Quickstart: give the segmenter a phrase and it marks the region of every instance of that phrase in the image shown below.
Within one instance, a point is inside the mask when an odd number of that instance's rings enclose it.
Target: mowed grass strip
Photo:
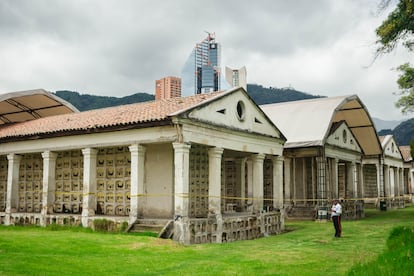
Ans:
[[[366,209],[366,218],[361,221],[343,221],[343,237],[337,240],[333,236],[334,231],[331,222],[322,223],[311,221],[286,221],[286,228],[292,231],[279,235],[248,241],[240,241],[231,243],[182,246],[170,240],[163,240],[152,237],[127,234],[114,234],[93,232],[78,228],[53,231],[47,228],[0,226],[0,275],[158,275],[345,275],[354,265],[367,263],[375,260],[385,251],[387,239],[392,229],[398,226],[414,226],[414,207],[411,206],[403,209],[382,211]]]

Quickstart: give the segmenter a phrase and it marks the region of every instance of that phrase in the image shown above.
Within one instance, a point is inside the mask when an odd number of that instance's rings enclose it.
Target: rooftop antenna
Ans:
[[[215,39],[215,33],[210,33],[212,32],[205,31],[208,35],[207,39],[208,39],[209,42],[212,41],[216,40]]]

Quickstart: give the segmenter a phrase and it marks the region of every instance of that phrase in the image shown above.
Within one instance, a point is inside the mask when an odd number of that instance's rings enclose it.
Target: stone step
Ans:
[[[170,221],[171,220],[157,219],[138,219],[136,222],[129,226],[127,232],[151,232],[159,234],[163,231],[166,226]]]
[[[130,232],[152,232],[159,233],[164,227],[164,225],[148,224],[134,224],[134,225],[130,230]]]

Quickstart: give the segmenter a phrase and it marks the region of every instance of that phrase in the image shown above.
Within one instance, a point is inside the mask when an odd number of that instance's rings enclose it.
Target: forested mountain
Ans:
[[[410,145],[411,141],[413,141],[414,139],[414,118],[408,120],[401,123],[396,127],[393,130],[389,129],[382,130],[378,132],[378,135],[389,135],[389,134],[393,135],[398,145]]]
[[[143,93],[137,93],[132,95],[119,98],[118,97],[98,96],[83,94],[71,91],[64,90],[62,91],[56,91],[55,94],[61,98],[69,102],[81,111],[100,108],[134,103],[154,100],[154,95]],[[291,88],[266,88],[260,85],[254,84],[248,84],[247,89],[250,96],[258,105],[270,103],[283,102],[307,99],[322,97],[298,91]]]
[[[55,94],[73,105],[81,111],[100,108],[154,100],[154,95],[143,93],[137,93],[129,96],[121,97],[96,96],[64,90],[65,91],[56,91]],[[292,88],[268,88],[255,84],[248,84],[247,89],[250,96],[258,105],[272,103],[292,101],[324,97],[322,96],[315,96],[308,93],[297,91]],[[397,143],[400,145],[409,145],[410,141],[414,139],[414,118],[403,122],[393,129],[387,129],[379,131],[379,135],[393,134]]]
[[[76,92],[64,90],[62,91],[56,91],[55,94],[59,97],[67,101],[73,105],[81,111],[91,110],[92,109],[97,109],[106,107],[122,105],[153,100],[154,100],[154,95],[149,94],[145,93],[137,93],[132,95],[119,98],[118,97],[98,96],[85,94],[81,94]]]
[[[306,93],[294,90],[293,88],[266,88],[260,85],[254,84],[248,84],[247,89],[248,93],[253,100],[259,105],[273,103],[301,100],[308,99],[319,98],[323,96],[316,96]]]

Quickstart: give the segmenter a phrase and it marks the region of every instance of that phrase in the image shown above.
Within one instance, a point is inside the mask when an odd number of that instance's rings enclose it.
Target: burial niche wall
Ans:
[[[264,182],[263,180],[264,187],[264,209],[269,211],[274,209],[273,208],[273,164],[272,160],[268,159],[264,159]]]
[[[8,161],[6,157],[7,156],[0,156],[0,212],[4,212],[6,207],[7,187],[8,164]]]
[[[236,176],[239,172],[236,162],[233,160],[224,160],[224,167],[222,164],[222,177],[221,192],[222,196],[221,205],[221,209],[225,212],[235,212],[238,206],[238,202],[240,197],[240,188],[237,186],[240,181],[240,177]]]
[[[56,182],[55,198],[54,209],[54,213],[70,213],[77,214],[81,213],[82,209],[83,179],[83,156],[80,150],[59,152],[56,161],[56,174],[55,172]]]
[[[208,147],[195,144],[191,145],[189,160],[189,169],[190,177],[189,181],[190,207],[190,217],[199,218],[207,217],[208,211],[208,189],[209,167]]]
[[[367,165],[363,165],[363,173],[364,193],[364,197],[369,198],[377,198],[378,194],[377,179],[377,172],[376,165],[372,164],[365,164]]]
[[[43,160],[40,153],[38,154],[24,154],[20,162],[19,174],[18,189],[18,212],[27,212],[29,213],[34,212],[39,213],[41,210],[42,199],[43,177]]]
[[[97,161],[97,173],[96,177],[97,185],[97,214],[123,216],[128,216],[130,211],[130,188],[131,166],[131,155],[127,146],[119,146],[115,147],[102,148],[98,150]]]

